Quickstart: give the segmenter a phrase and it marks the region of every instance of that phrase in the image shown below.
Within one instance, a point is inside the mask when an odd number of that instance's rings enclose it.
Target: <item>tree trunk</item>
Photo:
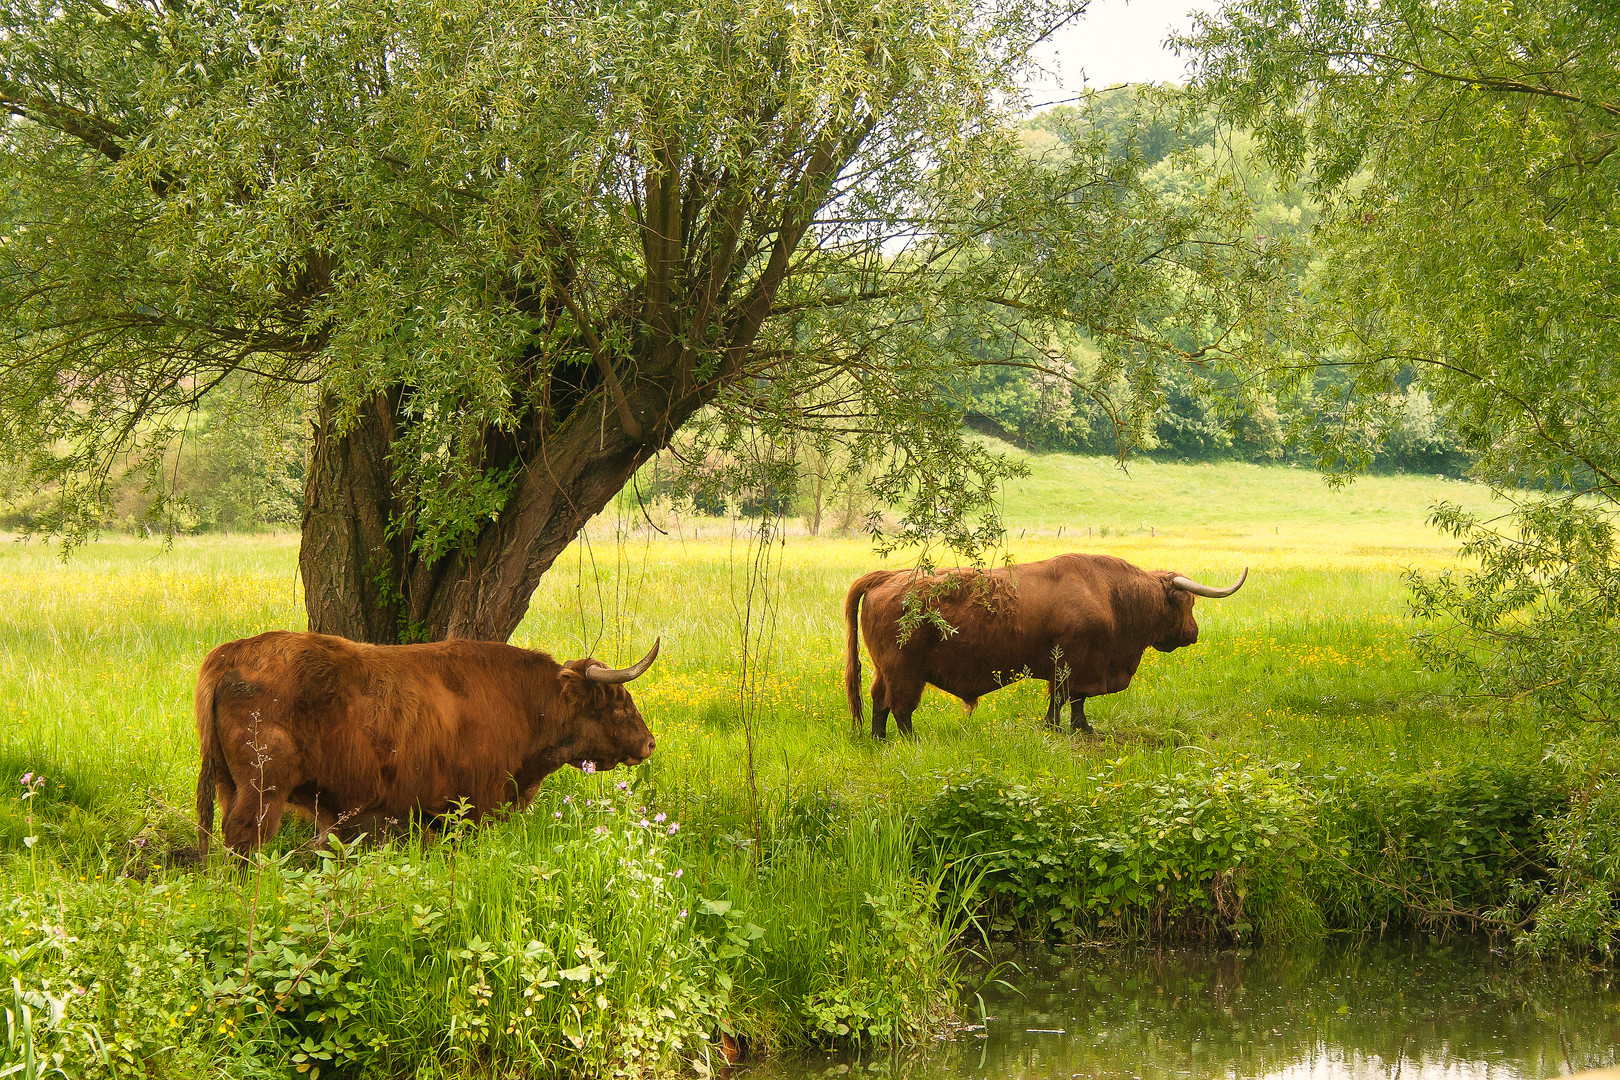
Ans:
[[[408,528],[410,518],[392,482],[389,452],[400,425],[397,396],[379,394],[342,430],[334,402],[322,403],[307,480],[300,560],[310,630],[381,644],[456,638],[506,640],[522,620],[541,577],[584,527],[629,481],[638,467],[666,444],[670,434],[712,395],[693,393],[674,403],[652,390],[628,394],[636,435],[627,434],[611,405],[604,410],[601,393],[589,393],[562,422],[547,430],[549,417],[537,417],[526,439],[508,448],[522,462],[502,511],[463,546],[432,560],[412,549]]]
[[[812,538],[819,537],[824,505],[824,491],[827,480],[823,474],[824,462],[823,467],[819,467],[812,473],[812,511],[809,526],[809,531]]]
[[[388,534],[393,497],[388,456],[393,436],[393,403],[380,394],[360,412],[347,431],[339,434],[334,402],[321,401],[306,482],[299,565],[304,584],[309,630],[375,643],[391,643],[401,640],[397,566]]]
[[[520,623],[541,577],[584,527],[697,410],[715,398],[726,383],[748,377],[758,336],[795,265],[794,257],[834,182],[877,124],[877,112],[846,126],[831,124],[804,145],[805,153],[779,189],[761,197],[750,185],[703,202],[681,194],[703,188],[683,181],[681,141],[671,133],[658,148],[658,168],[647,173],[640,203],[644,267],[636,318],[617,313],[598,323],[588,312],[589,291],[575,276],[566,236],[559,236],[554,277],[542,291],[513,287],[513,307],[561,333],[575,335],[575,351],[591,362],[559,365],[536,354],[515,359],[510,392],[521,419],[515,429],[485,430],[472,457],[485,477],[511,474],[503,507],[443,555],[416,550],[411,502],[394,484],[393,446],[413,421],[406,387],[375,395],[342,425],[336,401],[322,401],[308,477],[300,563],[311,630],[377,643],[464,638],[505,641]]]

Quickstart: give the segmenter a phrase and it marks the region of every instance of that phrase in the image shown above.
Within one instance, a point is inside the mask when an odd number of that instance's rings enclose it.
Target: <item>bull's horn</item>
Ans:
[[[1247,576],[1246,566],[1238,582],[1224,589],[1207,586],[1199,583],[1187,577],[1178,575],[1173,578],[1173,583],[1177,588],[1203,597],[1216,598],[1222,598],[1232,595],[1244,584]]]
[[[600,664],[587,668],[583,673],[588,679],[602,683],[617,684],[627,683],[641,676],[650,667],[657,655],[661,641],[661,636],[655,642],[647,655],[632,667],[619,669],[609,668]]]

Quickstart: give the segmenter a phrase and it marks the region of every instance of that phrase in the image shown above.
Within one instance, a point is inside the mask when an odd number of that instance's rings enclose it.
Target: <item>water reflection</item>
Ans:
[[[1166,949],[1146,951],[1084,949],[1037,956],[1013,955],[1022,973],[1002,972],[1021,994],[990,984],[981,992],[987,1014],[983,1029],[913,1051],[874,1057],[823,1054],[777,1061],[749,1070],[754,1080],[793,1080],[874,1072],[908,1080],[1071,1078],[1269,1078],[1288,1080],[1531,1080],[1620,1063],[1620,987],[1577,965],[1536,965],[1491,952],[1482,942],[1453,938],[1447,941],[1339,941],[1306,951]],[[970,994],[966,1019],[977,1022],[978,1003]]]

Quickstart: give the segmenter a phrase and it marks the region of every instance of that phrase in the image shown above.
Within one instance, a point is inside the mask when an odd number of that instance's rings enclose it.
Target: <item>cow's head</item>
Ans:
[[[1198,626],[1193,612],[1194,596],[1177,588],[1172,584],[1166,591],[1166,603],[1164,615],[1159,626],[1159,638],[1152,643],[1154,648],[1162,652],[1169,652],[1175,649],[1196,644],[1198,637]]]
[[[1198,626],[1193,614],[1194,597],[1224,598],[1236,592],[1246,581],[1247,571],[1246,567],[1238,582],[1226,588],[1217,588],[1204,585],[1182,575],[1171,575],[1168,583],[1165,619],[1161,625],[1162,638],[1153,642],[1153,647],[1163,652],[1196,644],[1198,637]]]
[[[625,685],[645,672],[657,655],[660,643],[656,643],[641,661],[629,668],[613,669],[590,657],[565,662],[560,673],[564,700],[573,708],[572,736],[566,749],[568,763],[581,767],[588,761],[600,768],[610,769],[622,763],[633,766],[645,761],[653,753],[656,743]]]

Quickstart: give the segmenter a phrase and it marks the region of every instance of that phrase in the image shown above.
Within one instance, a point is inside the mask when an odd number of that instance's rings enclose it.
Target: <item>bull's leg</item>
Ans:
[[[920,701],[924,686],[920,683],[915,686],[891,686],[889,703],[894,713],[898,729],[901,735],[908,737],[914,735],[911,718]]]
[[[1068,698],[1067,692],[1060,684],[1058,680],[1054,679],[1049,682],[1049,701],[1044,720],[1047,726],[1055,729],[1060,725],[1062,709]]]
[[[228,847],[242,855],[259,846],[279,830],[287,799],[278,786],[267,782],[261,792],[254,781],[239,788],[224,822],[224,839]]]
[[[231,778],[227,769],[218,769],[215,785],[215,798],[218,805],[221,820],[228,818],[233,805],[236,789],[234,782]],[[210,842],[219,839],[220,834],[211,832],[208,838]]]
[[[226,754],[236,789],[224,822],[224,839],[227,846],[239,854],[244,854],[258,847],[279,831],[289,798],[298,786],[298,780],[283,763],[292,756],[284,735],[272,730],[243,743],[239,749],[226,745]]]
[[[886,738],[889,709],[875,707],[873,711],[871,730],[873,738],[881,740]]]
[[[318,796],[313,805],[314,831],[314,845],[320,849],[326,849],[330,847],[330,839],[339,824],[339,818],[332,810],[321,805]]]
[[[872,716],[871,731],[873,738],[881,740],[886,739],[887,721],[890,713],[888,688],[880,673],[874,679],[871,689]]]
[[[1071,713],[1071,731],[1080,732],[1087,734],[1095,734],[1094,730],[1085,716],[1084,707],[1086,695],[1077,695],[1070,701]]]

